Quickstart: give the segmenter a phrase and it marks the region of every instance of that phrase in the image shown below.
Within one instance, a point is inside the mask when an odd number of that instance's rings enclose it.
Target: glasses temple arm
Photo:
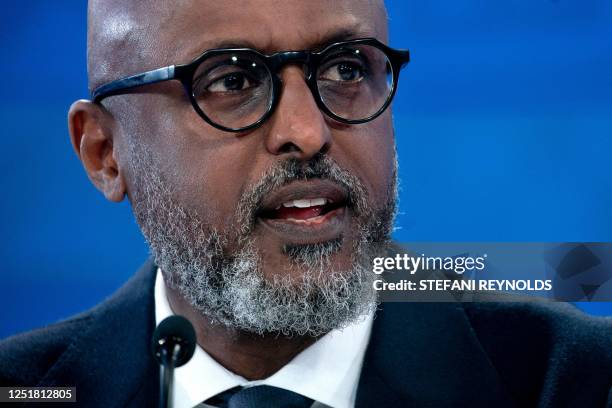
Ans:
[[[92,98],[93,102],[99,102],[106,97],[122,93],[128,89],[160,82],[175,79],[175,66],[173,65],[166,67],[157,69],[119,79],[98,87],[92,92]]]

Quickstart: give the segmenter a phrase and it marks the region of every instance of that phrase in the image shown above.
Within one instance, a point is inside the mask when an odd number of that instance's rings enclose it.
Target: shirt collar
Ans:
[[[190,408],[221,392],[236,386],[271,385],[292,391],[308,397],[320,403],[336,408],[354,407],[357,387],[366,348],[369,340],[373,318],[371,314],[345,328],[332,331],[304,350],[272,376],[262,380],[250,381],[228,370],[218,363],[198,345],[192,358],[187,364],[175,370],[174,389],[174,407],[179,408]],[[154,297],[156,324],[160,323],[165,318],[174,314],[167,299],[165,284],[159,267],[156,276]]]

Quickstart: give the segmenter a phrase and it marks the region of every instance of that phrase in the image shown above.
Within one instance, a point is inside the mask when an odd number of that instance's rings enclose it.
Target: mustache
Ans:
[[[315,179],[325,179],[337,185],[344,190],[347,196],[347,207],[351,208],[357,217],[365,213],[368,201],[368,195],[363,183],[358,177],[342,167],[333,159],[327,155],[319,153],[307,161],[291,158],[277,163],[267,170],[258,182],[242,193],[237,205],[236,218],[242,226],[241,231],[243,235],[248,234],[255,225],[257,214],[262,207],[263,200],[276,189],[295,181],[305,181]]]

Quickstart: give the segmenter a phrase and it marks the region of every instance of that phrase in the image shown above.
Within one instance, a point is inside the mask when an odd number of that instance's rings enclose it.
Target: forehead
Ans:
[[[323,0],[259,0],[255,1],[231,0],[218,1],[187,1],[181,8],[176,8],[164,16],[159,23],[163,29],[160,40],[166,45],[168,63],[187,62],[206,49],[233,46],[248,46],[266,52],[295,49],[312,49],[333,41],[361,37],[375,37],[386,42],[386,19],[382,0],[339,0],[335,1]]]

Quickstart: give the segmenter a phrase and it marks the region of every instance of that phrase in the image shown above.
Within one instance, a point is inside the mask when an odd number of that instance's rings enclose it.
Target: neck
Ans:
[[[295,357],[299,353],[315,342],[318,339],[310,336],[296,336],[288,337],[274,334],[270,334],[261,336],[228,328],[219,324],[212,324],[211,319],[194,310],[182,297],[176,290],[166,286],[166,291],[169,303],[174,313],[184,316],[192,323],[196,331],[198,344],[212,357],[220,364],[232,372],[249,380],[257,380],[271,376]]]

